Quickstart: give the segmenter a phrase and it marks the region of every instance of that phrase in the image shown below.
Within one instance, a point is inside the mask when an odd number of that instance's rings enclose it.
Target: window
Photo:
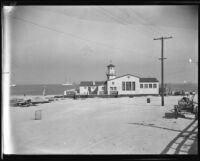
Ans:
[[[113,87],[110,87],[111,92],[113,89]]]
[[[153,88],[157,88],[157,84],[153,84]]]
[[[148,88],[148,84],[145,84],[145,88]]]
[[[126,90],[129,91],[131,90],[131,82],[126,82]]]
[[[102,90],[104,90],[104,87],[102,87]]]
[[[122,90],[125,91],[125,82],[122,82]]]
[[[132,82],[132,89],[134,92],[135,88],[135,82]]]
[[[114,85],[114,82],[112,82],[112,85]]]
[[[149,88],[152,88],[152,84],[149,84]]]
[[[140,88],[143,88],[143,84],[140,84]]]
[[[117,87],[113,87],[114,90],[117,90]]]

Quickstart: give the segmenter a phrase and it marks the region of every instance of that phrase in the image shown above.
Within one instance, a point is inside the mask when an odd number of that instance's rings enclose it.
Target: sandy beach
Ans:
[[[182,96],[169,96],[165,97],[165,107],[160,106],[161,98],[154,96],[149,97],[152,103],[147,103],[147,97],[137,97],[131,98],[127,97],[117,98],[96,98],[78,99],[76,100],[67,98],[61,100],[29,107],[9,107],[11,125],[10,127],[12,135],[13,150],[12,153],[17,154],[183,154],[196,153],[193,151],[197,150],[197,146],[196,142],[198,130],[198,121],[194,119],[194,115],[190,114],[186,114],[184,118],[175,119],[173,113],[173,107]],[[42,120],[35,120],[35,111],[41,110],[42,114]]]
[[[63,5],[44,3],[40,5],[17,3],[2,3],[2,31],[3,35],[2,52],[2,156],[8,155],[12,157],[21,154],[58,154],[69,155],[90,154],[93,158],[93,154],[129,154],[134,156],[138,154],[156,154],[165,158],[164,154],[175,155],[171,158],[175,159],[177,154],[198,154],[198,88],[199,84],[198,73],[199,48],[198,43],[199,5],[195,3],[166,4],[159,1],[151,3],[132,4],[128,3],[87,3],[80,5],[71,3]],[[195,97],[192,103],[192,97],[181,99],[190,95]]]

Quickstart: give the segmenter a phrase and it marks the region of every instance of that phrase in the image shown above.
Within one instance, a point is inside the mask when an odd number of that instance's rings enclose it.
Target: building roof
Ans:
[[[82,81],[81,83],[80,81],[80,86],[98,86],[103,85],[107,82],[103,81]]]
[[[140,78],[140,82],[160,82],[155,78]]]
[[[109,80],[107,81],[111,81],[125,76],[132,76],[138,78],[139,78],[139,82],[160,82],[155,78],[141,78],[137,76],[131,74],[127,74],[125,75],[119,76]]]
[[[119,76],[112,79],[107,80],[109,81],[120,78],[126,76],[131,76],[139,78],[139,77],[134,75],[128,74],[120,76]]]
[[[111,64],[110,64],[106,67],[115,67],[115,65]]]

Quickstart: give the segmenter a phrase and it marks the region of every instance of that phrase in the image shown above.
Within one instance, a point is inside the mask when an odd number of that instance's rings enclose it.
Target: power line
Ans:
[[[119,23],[126,26],[126,27],[130,27],[125,24],[131,24],[127,21],[123,21],[127,19],[123,19],[111,13],[111,12],[106,9],[102,7],[94,7],[97,9],[102,13],[107,16],[108,16]],[[126,8],[128,9],[126,10],[130,9],[128,10],[131,11],[127,13],[124,9],[123,11],[123,9],[115,7],[116,8],[117,8],[117,9],[122,11],[122,13],[126,13],[126,14],[130,15],[130,13],[131,12],[132,13],[137,17],[137,20],[141,22],[141,24],[145,25],[147,23],[143,23],[145,22],[143,21],[147,22],[149,21],[146,19],[140,14],[134,10],[130,8]],[[69,15],[62,12],[58,12],[57,10],[57,12],[50,9],[44,9],[40,10],[37,8],[34,8],[34,10],[37,9],[36,10],[49,12],[53,13],[60,14],[67,16],[72,17],[70,16]],[[146,28],[154,32],[156,30],[150,26]],[[79,19],[81,18],[76,18]],[[142,21],[140,20],[144,20]]]
[[[107,44],[95,41],[94,41],[87,39],[81,37],[73,34],[72,33],[68,33],[61,31],[56,30],[45,26],[39,25],[33,22],[20,18],[20,19],[33,24],[34,25],[38,25],[36,26],[46,28],[48,29],[59,33],[68,34],[66,35],[71,36],[78,39],[94,43],[96,44],[105,46],[112,49],[116,50],[116,49],[121,51],[121,50],[123,51],[134,52],[136,52],[131,49],[127,49],[126,47],[126,49],[118,48],[114,47],[114,48],[110,46]],[[97,7],[95,8],[99,10],[100,11],[105,15],[110,17],[121,24],[125,26],[130,28],[129,26],[125,25],[124,20],[125,19],[122,19],[118,17],[117,17],[110,12],[105,9],[106,8],[101,7]],[[46,10],[39,10],[40,11],[53,12],[51,13],[61,14],[67,16],[69,15],[60,12],[56,12],[51,10],[44,9]],[[154,57],[150,55],[147,56],[155,59],[156,58],[154,55]],[[37,10],[39,9],[35,8]],[[118,9],[120,9],[119,7]],[[122,12],[124,12],[123,10]]]
[[[124,22],[124,20],[122,20],[115,16],[111,13],[102,7],[100,8],[103,12],[104,10],[104,14],[105,13],[110,17],[111,15],[112,20],[114,17],[114,20],[118,21],[120,24],[125,25]]]
[[[124,22],[124,18],[123,20],[120,18],[115,16],[105,9],[106,8],[100,7],[102,8],[96,8],[98,9],[102,9],[98,11],[102,11],[100,12],[103,13],[103,14],[108,16],[112,18],[113,19],[114,17],[114,20],[127,27],[129,28],[131,27],[127,26]],[[155,58],[157,58],[150,55],[148,55],[148,57]],[[119,19],[118,20],[118,18],[119,18]],[[131,29],[132,29],[133,28],[131,28]],[[146,35],[145,34],[145,36],[146,36]]]
[[[136,52],[131,49],[126,49],[128,48],[124,49],[115,47],[112,47],[107,44],[91,40],[83,38],[74,34],[70,33],[68,33],[58,30],[42,25],[36,23],[25,19],[14,16],[11,16],[12,18],[23,21],[24,22],[37,26],[41,28],[44,28],[49,30],[52,31],[62,34],[64,34],[75,38],[80,40],[94,43],[98,45],[104,46],[111,49],[118,50],[122,51],[133,52],[135,53]]]
[[[60,33],[64,33],[64,32],[54,29],[50,28],[46,26],[41,25],[28,20],[14,16],[11,16],[12,18],[20,20],[31,24],[37,26],[41,28],[45,28],[52,31]]]
[[[123,20],[120,18],[116,16],[115,16],[104,8],[102,6],[101,8],[97,8],[97,9],[101,9],[101,11],[105,11],[101,13],[105,13],[103,14],[107,13],[106,16],[107,14],[110,18],[111,15],[111,18],[116,18],[113,20],[116,20],[121,24],[129,28],[131,28],[124,23],[124,18]],[[143,17],[139,15],[133,10],[130,11],[134,11],[130,13],[134,13],[134,14],[140,22],[144,25],[143,21],[142,23],[141,20],[142,18],[144,21],[148,21],[147,20],[143,18]],[[152,27],[150,27],[146,28],[154,32],[154,28],[153,30]],[[152,57],[151,55],[148,55],[148,57],[154,58],[156,57]],[[125,12],[121,10],[123,9],[117,8],[119,9],[123,12]]]
[[[38,26],[38,27],[47,29],[58,33],[65,34],[72,37],[77,38],[77,39],[91,42],[98,44],[100,44],[107,47],[112,48],[112,47],[106,44],[99,42],[94,41],[87,39],[81,37],[71,33],[68,33],[54,29],[46,26],[40,25],[31,21],[26,20],[18,17],[13,17],[13,18],[26,22],[31,24],[34,25]]]
[[[152,23],[150,23],[148,19],[144,18],[144,16],[143,16],[139,13],[134,10],[135,9],[128,8],[131,14],[132,13],[133,13],[135,17],[136,17],[138,21],[140,21],[142,25],[148,25],[147,29],[152,32],[158,32],[152,27]]]
[[[172,37],[171,35],[170,37],[166,37],[154,38],[154,40],[161,40],[161,58],[159,58],[161,61],[161,87],[162,91],[161,89],[162,93],[161,91],[162,96],[161,105],[164,106],[164,59],[167,59],[165,58],[164,57],[164,40],[167,39],[171,39]]]

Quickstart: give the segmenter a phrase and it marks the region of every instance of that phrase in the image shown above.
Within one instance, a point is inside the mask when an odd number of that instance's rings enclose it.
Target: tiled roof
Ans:
[[[103,85],[107,82],[103,81],[82,81],[81,83],[80,81],[80,86],[98,86]]]
[[[140,78],[140,82],[160,82],[155,78]]]
[[[110,64],[106,67],[115,67],[115,65],[111,64]]]

